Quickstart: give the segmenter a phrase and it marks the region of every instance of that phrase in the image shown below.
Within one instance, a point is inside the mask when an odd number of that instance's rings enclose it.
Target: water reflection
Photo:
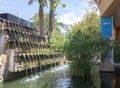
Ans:
[[[117,74],[116,73],[104,73],[104,74],[101,74],[100,78],[101,78],[101,88],[120,88],[120,75],[118,75],[118,73]],[[120,73],[119,73],[120,74]]]
[[[114,81],[115,77],[114,73],[102,73],[100,74],[101,82],[101,88],[115,88],[114,85]]]
[[[72,78],[71,83],[71,88],[100,88],[100,82],[99,73],[99,69],[95,67],[93,67],[92,70],[91,75],[89,74],[90,75],[86,78],[81,78],[75,77],[77,78],[74,77]]]
[[[72,79],[69,75],[69,66],[67,65],[62,66],[56,67],[51,69],[38,74],[27,77],[20,79],[10,82],[7,82],[3,84],[0,84],[0,88],[120,88],[120,77],[118,74],[117,76],[113,73],[108,73],[104,74],[106,73],[99,74],[99,71],[94,68],[91,69],[94,71],[92,71],[90,76],[87,78],[78,78],[72,77]]]
[[[74,78],[73,80],[72,78],[71,84],[71,88],[98,88],[96,87],[93,86],[93,81],[92,83],[91,79],[86,78],[82,79],[84,78]]]

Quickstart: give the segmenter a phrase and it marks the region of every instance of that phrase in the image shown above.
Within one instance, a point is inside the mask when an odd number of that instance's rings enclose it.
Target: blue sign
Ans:
[[[112,37],[112,33],[113,25],[113,21],[112,16],[108,17],[105,17],[101,18],[101,29],[102,27],[101,32],[103,36],[103,37],[108,38]]]

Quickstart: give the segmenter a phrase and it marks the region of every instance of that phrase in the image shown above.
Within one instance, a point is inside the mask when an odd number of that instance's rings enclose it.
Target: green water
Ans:
[[[38,74],[34,75],[20,79],[10,82],[7,82],[3,84],[2,83],[0,88],[68,88],[70,81],[70,79],[67,73],[68,69],[68,65],[63,65],[65,66],[61,66],[53,68],[49,70],[45,71],[41,73],[36,73]]]
[[[56,67],[53,68],[48,70],[41,73],[38,73],[34,75],[32,75],[28,77],[22,78],[14,81],[8,82],[1,84],[0,83],[0,88],[120,88],[120,77],[115,75],[114,73],[98,74],[100,73],[95,71],[97,70],[93,69],[93,76],[92,74],[90,78],[78,78],[74,79],[69,76],[69,67],[68,65],[65,65]],[[119,72],[118,73],[119,75]]]

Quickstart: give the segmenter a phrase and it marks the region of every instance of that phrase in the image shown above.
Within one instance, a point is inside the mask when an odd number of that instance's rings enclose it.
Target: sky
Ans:
[[[66,7],[64,8],[63,9],[61,5],[58,6],[56,10],[56,15],[57,13],[56,17],[58,20],[58,22],[62,22],[66,24],[73,24],[79,22],[82,18],[88,7],[88,3],[86,2],[89,0],[61,0],[61,3],[66,4]],[[30,19],[36,14],[34,13],[38,13],[39,5],[37,2],[37,1],[32,4],[33,5],[28,5],[28,1],[30,0],[0,0],[0,13],[8,13],[12,14],[16,16],[18,16],[28,21],[32,21]],[[44,9],[45,13],[47,13],[50,11],[48,10],[50,9],[46,8]]]

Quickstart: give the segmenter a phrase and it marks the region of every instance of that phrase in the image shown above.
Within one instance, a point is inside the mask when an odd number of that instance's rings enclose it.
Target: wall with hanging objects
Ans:
[[[39,35],[39,31],[34,27],[30,26],[29,27],[25,25],[10,20],[7,20],[7,17],[10,17],[8,16],[5,18],[0,18],[0,74],[0,80],[5,81],[12,79],[14,79],[14,76],[17,76],[18,72],[20,75],[23,75],[19,73],[24,73],[28,75],[28,74],[32,74],[36,72],[44,70],[51,67],[58,66],[60,63],[61,59],[63,56],[59,53],[53,51],[50,44],[47,43],[44,38]],[[22,19],[15,16],[8,14],[6,15],[9,15],[10,15],[11,19]]]

